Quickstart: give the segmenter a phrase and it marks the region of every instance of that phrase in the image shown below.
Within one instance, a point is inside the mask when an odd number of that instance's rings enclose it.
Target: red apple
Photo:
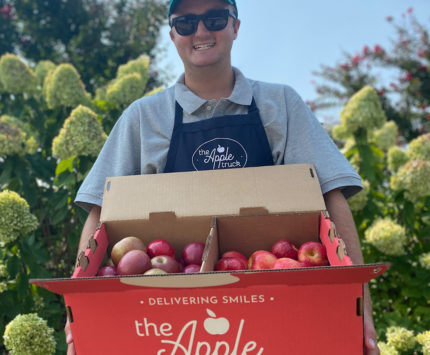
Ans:
[[[168,273],[175,273],[179,272],[180,268],[178,263],[173,257],[165,255],[159,255],[161,256],[156,256],[151,259],[152,268],[156,268],[161,269],[167,272]]]
[[[142,274],[151,268],[152,268],[151,261],[147,253],[141,250],[131,250],[124,255],[119,262],[117,266],[117,271],[119,275],[129,275]]]
[[[105,266],[99,269],[96,275],[97,276],[114,276],[118,275],[117,271],[115,266],[113,266],[107,265],[109,266]]]
[[[155,275],[166,274],[168,273],[164,270],[157,268],[152,268],[148,270],[143,274],[146,275]]]
[[[329,265],[327,257],[326,249],[324,245],[318,242],[314,242],[310,241],[312,242],[307,242],[301,245],[298,251],[298,260],[304,263],[308,266],[325,266]]]
[[[146,251],[146,247],[142,240],[133,236],[129,236],[122,239],[115,244],[112,249],[111,254],[111,258],[114,264],[117,265],[122,257],[128,252],[132,250],[137,250]]]
[[[183,270],[184,273],[196,273],[200,272],[201,265],[194,264],[190,264],[190,265],[185,266]]]
[[[271,269],[273,265],[276,261],[277,259],[275,255],[268,251],[264,250],[258,250],[253,253],[250,257],[248,261],[248,268],[251,269],[255,270],[260,269]]]
[[[147,252],[148,254],[151,258],[162,255],[171,256],[169,257],[175,258],[175,251],[171,244],[167,241],[163,239],[158,239],[149,243],[147,248]]]
[[[235,251],[228,251],[224,253],[223,253],[221,257],[221,258],[228,257],[240,258],[241,259],[245,262],[246,266],[248,263],[248,258],[243,254],[239,252]]]
[[[300,262],[294,259],[283,257],[285,258],[280,258],[273,264],[272,269],[287,269],[300,268],[305,266]]]
[[[281,239],[274,243],[271,249],[271,252],[278,258],[288,258],[297,260],[298,248],[291,242],[285,239]]]
[[[248,268],[247,264],[248,263],[241,258],[231,257],[222,257],[224,258],[219,259],[215,266],[215,270],[217,271],[238,270],[245,270]]]
[[[185,265],[196,264],[201,266],[203,253],[205,246],[205,244],[201,242],[191,242],[186,245],[183,249],[182,253],[182,257],[184,261]]]

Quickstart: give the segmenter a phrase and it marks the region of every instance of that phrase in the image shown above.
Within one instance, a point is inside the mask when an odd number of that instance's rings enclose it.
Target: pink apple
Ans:
[[[152,268],[148,270],[143,274],[146,275],[154,275],[167,274],[167,272],[161,269],[157,268]]]
[[[229,257],[224,257],[220,259],[219,259],[215,266],[215,270],[217,271],[238,270],[245,270],[249,267],[247,267],[247,262],[242,259],[243,258]]]
[[[199,273],[200,271],[201,266],[196,264],[192,264],[185,266],[183,270],[184,273]]]
[[[287,269],[300,268],[305,266],[300,262],[294,259],[283,257],[285,258],[280,258],[273,264],[272,269]]]
[[[114,265],[118,265],[121,258],[128,252],[132,250],[137,250],[146,251],[146,247],[142,240],[133,236],[129,236],[122,239],[115,244],[112,249],[111,254],[111,258],[114,264]]]
[[[271,249],[271,252],[278,258],[289,258],[297,260],[298,248],[291,242],[286,239],[281,239],[274,243]]]
[[[275,255],[268,251],[264,250],[258,250],[253,253],[250,257],[248,261],[248,268],[251,269],[255,270],[262,269],[271,269],[274,263],[276,262],[277,258]]]
[[[183,249],[182,253],[182,257],[184,261],[185,265],[196,264],[201,266],[203,253],[205,246],[205,244],[201,242],[191,242],[186,245]]]
[[[158,239],[153,241],[152,241],[148,244],[147,251],[148,254],[151,258],[162,255],[170,256],[175,259],[175,251],[171,244],[166,240],[162,239]]]
[[[151,268],[152,268],[151,261],[147,253],[141,250],[131,250],[124,255],[119,262],[117,266],[117,271],[119,275],[129,275],[142,274]]]
[[[324,245],[318,242],[307,242],[301,245],[298,251],[298,260],[304,263],[309,266],[325,266],[329,265],[327,257],[326,249]]]
[[[175,273],[179,272],[180,268],[178,263],[173,257],[165,255],[159,255],[161,256],[156,256],[151,259],[152,268],[156,268],[161,269],[167,272],[168,273]]]
[[[239,252],[235,251],[227,251],[221,255],[221,258],[228,257],[240,258],[241,259],[247,264],[248,264],[248,258],[243,254]]]
[[[115,266],[112,266],[108,265],[99,269],[96,275],[97,276],[114,276],[118,275],[117,271]]]

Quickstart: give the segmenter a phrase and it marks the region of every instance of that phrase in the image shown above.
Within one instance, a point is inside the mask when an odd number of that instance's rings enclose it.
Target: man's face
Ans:
[[[230,15],[227,27],[220,31],[208,31],[201,20],[199,23],[197,30],[194,34],[187,36],[182,36],[177,33],[175,28],[173,27],[170,33],[171,38],[177,49],[178,53],[182,60],[186,70],[192,70],[195,68],[209,67],[219,65],[230,65],[230,55],[233,41],[236,39],[240,23],[238,19],[233,27],[234,20]],[[198,15],[206,13],[209,9],[224,9],[228,8],[233,10],[233,7],[221,0],[182,0],[174,13],[170,19],[187,14],[196,14]]]

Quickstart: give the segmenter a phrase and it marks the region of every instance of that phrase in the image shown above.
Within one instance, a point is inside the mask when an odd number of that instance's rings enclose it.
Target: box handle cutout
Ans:
[[[109,180],[106,185],[106,191],[109,191],[111,186],[111,182]]]
[[[66,306],[66,311],[67,317],[70,323],[74,323],[72,322],[74,321],[72,311],[70,306]]]
[[[336,252],[338,256],[340,261],[342,261],[343,257],[347,254],[346,252],[346,248],[345,244],[343,240],[339,238],[338,240],[339,242],[339,246],[338,244]]]
[[[310,174],[313,179],[314,177],[313,169],[312,168],[308,169],[310,170]]]
[[[82,252],[80,255],[79,260],[79,262],[78,266],[80,266],[85,272],[88,267],[89,263],[89,260],[87,256]]]
[[[96,240],[94,238],[94,234],[90,237],[87,248],[91,249],[91,250],[94,255],[97,249],[98,245],[98,244]]]
[[[358,299],[357,297],[356,304],[356,312],[357,316],[362,317],[363,315],[363,299],[364,298],[360,297]]]

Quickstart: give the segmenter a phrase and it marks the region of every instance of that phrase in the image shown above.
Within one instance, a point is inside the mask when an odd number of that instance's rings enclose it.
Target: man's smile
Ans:
[[[201,50],[205,50],[211,48],[215,46],[215,42],[210,43],[198,44],[193,45],[193,49],[198,51]]]

